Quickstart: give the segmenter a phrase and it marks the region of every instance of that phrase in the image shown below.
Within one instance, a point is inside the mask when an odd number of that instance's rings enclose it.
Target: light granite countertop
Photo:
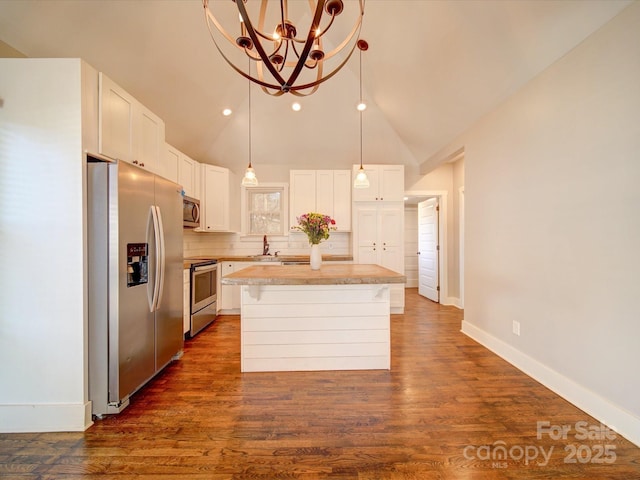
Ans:
[[[251,266],[223,277],[221,281],[223,285],[338,285],[361,284],[394,284],[406,282],[406,276],[377,265],[369,264],[337,264],[323,263],[320,270],[311,270],[309,265],[284,265],[276,267],[265,265],[257,265]]]
[[[265,256],[259,255],[252,256],[228,255],[209,256],[197,257],[190,257],[184,258],[184,269],[190,268],[191,264],[207,260],[216,260],[218,263],[231,261],[236,262],[263,262],[267,264],[271,262],[309,262],[309,255],[292,255],[284,254],[282,255],[269,255]],[[352,261],[353,255],[345,255],[323,254],[323,262]]]

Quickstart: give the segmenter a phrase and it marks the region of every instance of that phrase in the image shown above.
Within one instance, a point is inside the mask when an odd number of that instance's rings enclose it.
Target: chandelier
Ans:
[[[292,19],[288,0],[272,1],[227,0],[227,2],[203,0],[206,22],[212,39],[217,49],[228,64],[238,73],[260,86],[265,93],[276,97],[288,93],[299,96],[306,96],[316,92],[320,84],[332,77],[346,64],[355,48],[361,27],[365,0],[355,0],[351,3],[358,6],[354,11],[355,20],[350,32],[344,37],[330,39],[328,33],[334,25],[334,20],[346,9],[343,0],[311,0],[290,2],[296,5],[307,3],[309,8],[298,14],[302,18],[311,18],[303,31],[302,21],[295,24]],[[251,64],[246,71],[238,65],[243,64],[242,57],[251,59],[255,65],[256,74],[252,74]],[[234,23],[237,34],[230,34],[222,25],[222,17],[229,23]],[[253,22],[248,11],[249,4],[253,4]],[[267,8],[269,4],[277,3],[280,8]],[[218,17],[212,13],[215,3]],[[230,3],[236,4],[237,10],[230,7]]]

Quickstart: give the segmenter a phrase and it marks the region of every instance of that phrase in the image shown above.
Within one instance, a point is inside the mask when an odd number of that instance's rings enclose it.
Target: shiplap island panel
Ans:
[[[222,284],[242,284],[241,331],[241,372],[272,371],[390,369],[390,314],[389,283],[404,283],[405,276],[376,265],[324,265],[319,271],[312,271],[308,265],[297,265],[273,267],[253,266],[223,277]]]

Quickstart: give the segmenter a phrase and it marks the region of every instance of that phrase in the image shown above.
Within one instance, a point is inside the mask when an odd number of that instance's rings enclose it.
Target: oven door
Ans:
[[[191,278],[191,315],[216,302],[217,297],[217,264],[210,264],[192,267]]]

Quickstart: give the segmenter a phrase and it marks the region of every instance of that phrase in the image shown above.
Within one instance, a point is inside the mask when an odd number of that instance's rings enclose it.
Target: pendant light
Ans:
[[[248,151],[249,163],[242,180],[242,186],[258,186],[258,181],[255,172],[252,166],[251,157],[251,115],[251,82],[249,82],[248,99],[248,139],[249,137]]]
[[[360,101],[357,108],[359,112],[360,140],[360,167],[355,178],[353,188],[369,188],[370,184],[369,180],[363,167],[363,144],[362,121],[362,115],[367,105],[363,102],[362,91],[362,51],[366,51],[368,48],[368,44],[365,40],[359,39],[356,46],[359,48],[360,64],[359,72],[360,90]]]

